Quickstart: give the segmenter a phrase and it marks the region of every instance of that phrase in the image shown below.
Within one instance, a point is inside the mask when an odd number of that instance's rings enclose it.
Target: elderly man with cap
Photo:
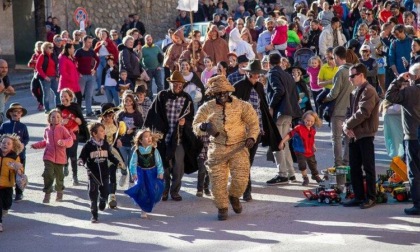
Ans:
[[[241,80],[245,77],[246,72],[243,69],[247,66],[249,61],[246,55],[242,55],[237,58],[238,66],[237,70],[231,74],[229,74],[227,78],[230,83],[235,83]]]
[[[207,36],[202,48],[213,61],[213,62],[228,61],[228,57],[227,56],[229,52],[228,44],[225,39],[221,38],[219,35],[218,29],[216,25],[211,25],[208,31]]]
[[[274,46],[271,42],[271,37],[275,31],[274,26],[274,19],[271,17],[265,18],[265,22],[266,30],[259,35],[257,43],[257,52],[261,57],[266,54],[269,54],[270,51],[274,50]]]
[[[0,60],[0,123],[2,123],[4,119],[4,113],[5,105],[8,96],[16,94],[14,89],[10,84],[9,78],[8,75],[8,64],[5,60],[1,59]]]
[[[194,119],[193,125],[194,133],[199,136],[207,133],[210,137],[210,143],[208,149],[208,159],[206,164],[210,177],[215,204],[218,209],[218,220],[226,220],[228,216],[228,207],[229,201],[232,206],[234,212],[238,214],[242,212],[242,206],[239,200],[246,188],[249,177],[249,149],[253,147],[257,140],[260,133],[259,123],[257,114],[251,104],[229,95],[236,90],[228,81],[225,76],[219,75],[209,79],[206,94],[215,96],[215,98],[203,104],[199,109]],[[229,173],[231,174],[231,182],[230,187],[228,187]]]
[[[262,140],[263,145],[270,147],[266,158],[273,161],[272,151],[278,151],[278,143],[282,140],[272,117],[269,112],[269,109],[264,89],[263,84],[259,82],[260,75],[267,72],[261,68],[261,64],[259,60],[253,60],[247,67],[243,69],[246,73],[246,77],[238,82],[234,84],[235,92],[234,90],[233,95],[242,100],[250,103],[255,110],[258,116],[260,131],[255,145],[250,150],[250,166],[252,166],[256,152],[258,147],[258,143]],[[251,178],[249,177],[248,185],[243,196],[244,201],[252,201],[251,190]]]
[[[194,116],[194,111],[193,102],[191,98],[183,89],[186,82],[182,75],[179,71],[175,70],[167,81],[170,82],[170,89],[164,90],[158,93],[152,104],[145,121],[144,126],[164,134],[164,140],[160,141],[157,148],[161,154],[164,168],[165,189],[161,200],[166,201],[170,192],[172,200],[181,201],[182,197],[179,193],[181,186],[181,180],[184,174],[184,168],[190,170],[185,170],[186,173],[191,173],[198,170],[197,158],[201,149],[199,143],[192,130],[192,123]]]

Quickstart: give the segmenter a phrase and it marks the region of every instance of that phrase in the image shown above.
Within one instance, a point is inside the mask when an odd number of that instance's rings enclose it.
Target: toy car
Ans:
[[[339,203],[341,202],[341,198],[335,189],[328,189],[321,191],[318,196],[318,199],[317,199],[319,203],[325,202],[326,204],[330,204],[334,202]]]
[[[407,200],[410,198],[410,194],[406,187],[404,186],[400,187],[398,187],[393,190],[392,194],[394,198],[395,199],[399,202],[409,201]]]

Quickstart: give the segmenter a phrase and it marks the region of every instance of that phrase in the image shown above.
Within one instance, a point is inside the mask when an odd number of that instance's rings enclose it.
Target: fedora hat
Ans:
[[[295,64],[287,69],[287,72],[292,73],[292,70],[295,69],[299,69],[301,71],[302,75],[302,76],[306,75],[307,72],[306,71],[304,68],[302,68],[299,62],[296,62]]]
[[[27,110],[19,103],[15,102],[17,103],[14,103],[10,104],[10,105],[6,112],[6,117],[9,119],[11,119],[11,115],[10,117],[9,113],[10,112],[15,109],[21,109],[22,111],[22,117],[26,115],[27,114]]]
[[[116,106],[112,103],[104,103],[102,104],[101,105],[100,113],[99,117],[103,117],[107,114],[114,113],[118,111],[119,109],[118,107],[114,107]]]
[[[249,63],[247,67],[241,69],[248,72],[253,73],[265,74],[267,72],[261,68],[261,63],[257,58]]]
[[[213,77],[208,80],[207,86],[206,95],[213,95],[217,93],[224,92],[233,92],[236,90],[235,89],[227,79],[225,76],[221,75],[216,75],[218,76]]]
[[[245,56],[247,55],[241,55],[237,57],[237,63],[239,64],[247,62],[249,62],[249,59]]]
[[[171,75],[170,77],[166,79],[169,82],[179,82],[186,83],[186,82],[182,75],[179,71],[175,70]]]

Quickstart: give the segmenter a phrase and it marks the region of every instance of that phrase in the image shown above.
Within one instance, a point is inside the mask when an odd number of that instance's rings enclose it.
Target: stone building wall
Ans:
[[[139,13],[140,19],[145,25],[147,33],[151,33],[155,39],[162,39],[169,28],[175,26],[175,20],[178,13],[176,9],[179,0],[110,0],[106,1],[100,0],[52,0],[52,14],[60,19],[61,28],[71,31],[77,28],[73,20],[73,12],[78,7],[84,7],[87,11],[90,18],[96,27],[103,27],[109,29],[120,29],[124,19],[131,13]],[[237,0],[226,0],[231,10],[237,4]],[[293,0],[282,0],[281,3],[293,2]]]
[[[2,9],[4,8],[0,8],[0,58],[4,59],[9,62],[10,65],[14,65],[14,56],[15,52],[14,41],[13,18],[13,12],[12,8],[9,8],[5,10]]]

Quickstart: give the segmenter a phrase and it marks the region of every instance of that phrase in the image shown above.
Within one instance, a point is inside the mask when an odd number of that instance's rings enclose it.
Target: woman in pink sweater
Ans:
[[[76,67],[76,64],[73,57],[75,52],[74,44],[68,43],[64,47],[63,51],[59,57],[59,69],[60,77],[58,87],[58,92],[66,88],[67,88],[74,92],[75,96],[80,107],[82,104],[82,94],[81,89],[79,83],[79,74]]]
[[[45,193],[43,203],[50,203],[50,196],[53,189],[54,178],[56,181],[55,189],[57,193],[56,201],[62,201],[64,185],[64,181],[63,166],[67,163],[66,148],[70,148],[73,143],[73,138],[66,128],[61,124],[62,118],[61,112],[57,109],[53,109],[48,116],[48,121],[50,125],[45,129],[43,140],[31,145],[32,148],[37,149],[45,148],[43,159],[45,167],[43,174],[44,182],[44,186],[43,190]]]

